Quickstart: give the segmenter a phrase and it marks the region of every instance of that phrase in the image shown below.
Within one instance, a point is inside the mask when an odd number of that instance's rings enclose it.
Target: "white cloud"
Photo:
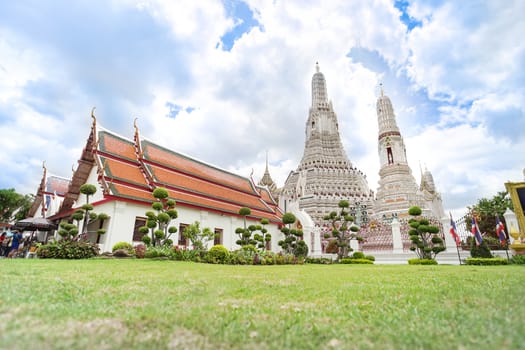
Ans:
[[[473,203],[478,197],[494,195],[505,180],[520,178],[525,161],[521,151],[525,139],[517,132],[523,128],[524,100],[524,45],[520,39],[524,24],[518,16],[525,12],[521,2],[490,3],[472,9],[462,2],[446,2],[440,6],[411,4],[407,11],[423,24],[408,33],[391,1],[298,1],[272,2],[261,0],[248,1],[259,26],[239,36],[230,51],[224,51],[219,40],[241,19],[229,18],[221,2],[116,1],[109,7],[91,5],[83,11],[53,13],[51,18],[41,9],[42,15],[53,30],[43,25],[39,38],[26,25],[26,14],[17,13],[5,4],[0,6],[0,52],[5,53],[0,62],[0,132],[25,141],[15,143],[0,138],[0,146],[11,151],[0,156],[1,164],[11,164],[24,157],[23,165],[9,167],[0,183],[0,187],[13,186],[23,192],[34,192],[41,175],[41,161],[46,160],[49,171],[68,177],[89,132],[91,106],[97,105],[98,123],[131,139],[135,117],[142,135],[164,146],[247,176],[253,168],[256,181],[262,176],[268,150],[271,176],[280,186],[299,163],[304,147],[304,127],[311,101],[311,79],[317,60],[327,80],[328,93],[338,116],[342,141],[350,160],[367,175],[371,189],[376,190],[378,174],[376,99],[379,81],[387,80],[386,93],[391,97],[407,147],[407,155],[417,179],[420,161],[431,170],[448,208],[460,208]],[[383,63],[376,66],[354,60],[348,53],[358,46]],[[167,102],[195,110],[181,110],[175,118],[168,116]],[[75,26],[91,20],[89,28]],[[37,130],[42,124],[47,128],[45,133]],[[67,32],[76,33],[72,42]]]

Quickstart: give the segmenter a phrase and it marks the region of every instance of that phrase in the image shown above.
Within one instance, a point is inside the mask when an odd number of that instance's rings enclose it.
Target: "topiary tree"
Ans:
[[[98,220],[100,221],[99,229],[96,231],[97,235],[97,239],[96,243],[99,243],[100,235],[104,234],[107,231],[102,228],[105,220],[109,218],[108,214],[102,213],[98,214],[93,212],[94,207],[89,201],[91,196],[96,193],[97,189],[95,185],[89,184],[85,184],[80,187],[80,192],[86,196],[86,203],[72,214],[71,219],[77,223],[75,229],[71,226],[64,226],[61,221],[59,233],[63,238],[75,239],[79,233],[81,233],[80,238],[87,239],[88,229],[89,224]],[[80,222],[82,222],[82,227],[80,230]],[[73,224],[68,224],[74,226]]]
[[[284,214],[282,218],[282,222],[284,225],[281,231],[285,237],[284,240],[279,241],[278,244],[287,254],[292,254],[295,256],[306,256],[308,253],[308,248],[306,244],[307,243],[299,239],[303,237],[303,231],[292,226],[296,221],[296,216],[289,212]]]
[[[59,225],[58,234],[64,239],[71,239],[77,236],[79,232],[78,227],[78,225],[73,224],[66,221],[61,221]]]
[[[439,227],[431,225],[428,219],[421,217],[422,211],[420,207],[414,206],[409,208],[408,214],[413,217],[409,219],[408,223],[411,229],[408,232],[412,245],[410,249],[416,253],[420,259],[429,259],[433,260],[437,254],[445,250],[443,239],[439,235]]]
[[[256,225],[256,230],[261,232],[259,233],[254,233],[253,238],[254,239],[256,248],[264,251],[266,247],[266,243],[270,241],[271,241],[271,234],[268,233],[268,231],[265,226],[269,224],[269,220],[265,218],[264,218],[260,220],[260,225]]]
[[[87,229],[88,225],[92,220],[96,219],[96,213],[94,218],[88,214],[93,210],[93,205],[90,204],[89,201],[90,196],[96,193],[97,189],[95,185],[85,183],[80,188],[80,192],[86,196],[86,203],[82,207],[83,215],[84,221],[83,219],[82,233],[85,237],[87,234]]]
[[[239,237],[239,238],[236,242],[236,244],[240,245],[241,247],[250,244],[251,239],[251,235],[252,233],[246,225],[246,217],[251,214],[251,212],[250,208],[245,207],[241,207],[243,208],[240,208],[238,214],[242,216],[243,216],[244,226],[245,227],[240,227],[236,228],[235,232]],[[254,229],[254,227],[251,228]]]
[[[194,250],[202,251],[206,250],[206,243],[214,239],[215,233],[208,227],[206,227],[201,230],[200,226],[200,222],[196,221],[194,223],[186,227],[183,233],[184,237],[190,240]]]
[[[347,210],[349,207],[349,202],[346,200],[342,200],[337,204],[340,209],[339,213],[334,210],[323,218],[328,222],[331,231],[325,234],[325,238],[330,241],[334,241],[336,242],[331,244],[337,246],[337,260],[339,261],[343,258],[348,257],[348,254],[353,250],[350,246],[351,240],[363,240],[357,233],[359,231],[359,227],[354,224],[354,219]]]
[[[176,203],[174,199],[169,199],[169,193],[167,189],[160,187],[156,187],[153,192],[153,196],[155,199],[151,206],[154,211],[147,211],[145,214],[147,218],[146,225],[139,228],[139,232],[144,235],[141,240],[147,245],[152,244],[153,246],[164,245],[172,245],[173,241],[170,239],[171,235],[177,232],[177,228],[174,226],[170,226],[171,221],[178,217],[178,212],[174,209]],[[146,235],[151,232],[151,236]]]
[[[271,241],[271,235],[267,233],[267,229],[264,227],[269,223],[269,219],[262,218],[259,225],[252,225],[246,226],[246,217],[251,214],[251,210],[247,207],[243,207],[238,211],[239,215],[243,216],[244,227],[240,227],[236,228],[235,232],[240,238],[235,242],[242,247],[249,245],[251,245],[259,249],[264,250],[265,248],[265,242]],[[261,233],[257,233],[258,230]]]

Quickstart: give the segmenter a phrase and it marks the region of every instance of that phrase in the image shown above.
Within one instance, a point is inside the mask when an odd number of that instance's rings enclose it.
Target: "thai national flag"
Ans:
[[[460,239],[458,233],[457,235],[457,230],[456,225],[453,219],[452,218],[451,213],[449,213],[450,215],[450,233],[454,239],[456,243],[457,246],[460,246]]]
[[[475,217],[473,217],[472,220],[472,226],[471,231],[473,235],[475,238],[477,246],[479,246],[482,242],[483,241],[478,225],[477,221]]]
[[[504,225],[500,220],[498,215],[496,215],[496,233],[499,239],[501,244],[504,245],[506,244],[506,235]]]

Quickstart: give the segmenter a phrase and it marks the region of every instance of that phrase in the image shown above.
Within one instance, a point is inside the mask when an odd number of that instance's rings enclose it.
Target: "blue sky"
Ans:
[[[311,101],[311,80],[317,61],[326,78],[328,91],[338,117],[343,144],[351,162],[366,174],[371,188],[377,190],[378,171],[376,102],[380,82],[393,103],[413,173],[419,182],[420,164],[432,172],[446,210],[461,214],[466,206],[504,190],[505,181],[522,181],[525,164],[525,45],[523,41],[525,5],[523,1],[320,1],[167,1],[97,0],[93,1],[5,1],[0,4],[0,160],[0,188],[13,188],[22,193],[35,193],[40,180],[44,160],[50,173],[69,178],[81,152],[91,124],[90,111],[95,105],[99,125],[130,138],[133,134],[133,122],[136,117],[141,135],[164,146],[248,177],[254,168],[256,181],[262,176],[268,151],[271,175],[280,187],[301,159],[304,146],[304,127]]]

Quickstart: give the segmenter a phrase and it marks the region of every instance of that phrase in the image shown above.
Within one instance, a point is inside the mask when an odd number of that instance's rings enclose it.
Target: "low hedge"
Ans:
[[[426,259],[412,258],[414,259],[409,259],[408,262],[409,265],[438,265],[437,261],[433,259]]]
[[[468,258],[466,259],[465,260],[465,264],[468,265],[481,265],[485,266],[498,265],[506,265],[509,263],[507,259],[501,258]]]
[[[374,262],[368,259],[360,258],[344,258],[340,260],[341,265],[342,264],[373,264]]]

